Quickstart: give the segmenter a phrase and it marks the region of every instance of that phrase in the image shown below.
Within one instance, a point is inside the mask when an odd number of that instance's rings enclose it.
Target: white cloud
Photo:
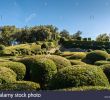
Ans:
[[[36,17],[36,13],[31,13],[25,20],[25,22],[29,22],[30,21],[34,18]]]

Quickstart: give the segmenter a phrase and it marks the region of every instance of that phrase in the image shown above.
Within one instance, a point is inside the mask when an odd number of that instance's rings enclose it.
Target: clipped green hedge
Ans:
[[[17,75],[17,80],[22,80],[24,77],[26,73],[26,69],[25,65],[19,62],[16,62],[9,61],[5,62],[0,62],[0,66],[6,67],[12,69]]]
[[[0,84],[11,83],[16,81],[16,73],[12,70],[8,68],[4,67],[0,67]]]
[[[56,65],[58,70],[65,67],[71,66],[71,65],[70,61],[63,57],[55,55],[51,55],[46,57],[52,60],[53,60]]]
[[[21,91],[27,91],[25,90],[29,91],[32,90],[30,91],[39,90],[40,90],[40,85],[37,83],[32,82],[28,81],[17,81],[13,83],[4,84],[0,85],[0,90],[6,90],[4,91],[8,90]]]
[[[35,60],[33,59],[39,59],[44,58],[51,59],[56,65],[58,70],[65,67],[71,66],[71,65],[70,61],[63,57],[56,55],[35,55],[37,56],[28,57],[19,59],[18,61],[23,63],[27,62],[27,64],[29,60],[31,59]]]
[[[108,64],[110,64],[110,61],[100,60],[101,61],[96,61],[94,64],[98,66]]]
[[[72,87],[87,86],[108,86],[109,84],[107,77],[106,77],[101,68],[98,68],[94,66],[85,66],[83,67],[67,67],[62,69],[54,75],[49,85],[49,88],[52,89],[58,89]]]
[[[0,45],[0,50],[4,50],[5,48],[5,46],[4,45]]]
[[[110,83],[110,64],[106,64],[104,65],[98,67],[100,67],[104,70],[103,71],[107,77]]]
[[[75,59],[73,60],[81,59],[85,58],[86,54],[87,53],[81,52],[65,52],[62,54],[60,54],[61,56],[66,58],[69,59]]]
[[[110,87],[108,86],[109,87],[99,86],[83,86],[81,87],[74,87],[61,89],[57,90],[58,91],[107,91],[105,90],[110,91]]]
[[[87,64],[79,60],[70,60],[72,66],[73,65],[85,65]]]
[[[21,60],[21,62],[25,64],[27,68],[27,74],[26,80],[30,80],[35,82],[40,83],[41,87],[42,88],[46,87],[46,85],[52,77],[57,71],[57,68],[55,64],[52,60],[47,58],[42,58],[41,56],[39,57],[36,58],[36,57],[24,59]],[[30,77],[30,79],[27,79],[28,78]]]
[[[100,50],[96,50],[94,51],[93,51],[89,53],[86,55],[86,59],[90,61],[92,65],[93,64],[97,61],[104,60],[106,60],[108,57],[108,53],[104,51]]]

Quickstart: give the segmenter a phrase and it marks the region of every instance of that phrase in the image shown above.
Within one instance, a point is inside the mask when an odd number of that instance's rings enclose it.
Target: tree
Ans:
[[[82,32],[81,31],[77,31],[74,35],[73,33],[73,39],[75,39],[79,40],[80,39],[81,41],[81,36]]]
[[[43,41],[51,39],[51,35],[52,33],[49,28],[48,28],[44,26],[35,26],[37,27],[33,27],[31,30],[31,34],[34,41]]]
[[[107,36],[107,33],[103,33],[105,34],[101,34],[96,37],[96,41],[104,41],[108,42],[110,38],[108,34]]]
[[[60,33],[61,37],[63,37],[68,39],[70,36],[68,31],[64,29],[64,31],[63,29]]]
[[[10,45],[10,41],[12,40],[11,36],[16,33],[16,27],[14,26],[5,26],[1,28],[1,37],[3,41],[4,44],[6,45]]]

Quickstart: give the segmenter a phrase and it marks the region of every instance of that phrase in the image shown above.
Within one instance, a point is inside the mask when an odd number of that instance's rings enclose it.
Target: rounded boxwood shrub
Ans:
[[[17,75],[17,80],[22,80],[24,77],[26,73],[26,69],[25,65],[19,62],[16,62],[9,61],[5,62],[0,62],[0,66],[6,67],[12,69]]]
[[[0,90],[6,90],[4,91],[9,90],[20,91],[24,91],[29,90],[27,91],[32,90],[30,91],[36,90],[40,90],[40,85],[37,83],[36,83],[29,81],[17,81],[13,83],[9,83],[0,85]]]
[[[45,43],[44,42],[41,46],[41,49],[48,49],[48,45]]]
[[[16,73],[12,70],[8,68],[4,67],[0,67],[0,84],[11,83],[16,81]]]
[[[100,60],[101,61],[96,61],[94,64],[98,66],[108,64],[110,64],[110,61]]]
[[[83,86],[79,87],[73,87],[69,88],[59,89],[59,91],[110,91],[110,87],[108,86],[109,87],[99,86]],[[58,91],[58,90],[57,89],[57,91]]]
[[[109,58],[108,56],[107,61],[110,61],[110,57]]]
[[[85,65],[87,64],[79,60],[70,60],[72,66],[73,65]]]
[[[94,62],[101,60],[106,60],[108,57],[108,53],[104,51],[100,50],[97,50],[93,51],[89,53],[86,55],[86,59],[90,61],[92,65],[93,63],[94,65]]]
[[[48,85],[50,89],[54,89],[65,88],[71,87],[86,86],[108,86],[109,84],[107,77],[106,77],[101,68],[98,68],[94,66],[85,66],[83,67],[66,67],[60,70],[55,74],[50,82],[50,84]]]
[[[5,46],[4,45],[0,45],[0,50],[4,50],[5,48]]]
[[[52,60],[53,60],[56,65],[58,70],[65,67],[71,66],[71,65],[70,61],[63,57],[55,55],[51,55],[46,57]]]
[[[76,53],[72,54],[69,58],[68,56],[68,59],[81,59],[85,58],[86,54],[87,53]]]
[[[103,70],[103,71],[107,77],[110,83],[110,64],[106,64],[101,66],[100,66]]]
[[[27,77],[31,77],[30,78],[29,80],[39,83],[40,83],[41,87],[42,88],[46,87],[46,85],[52,77],[57,71],[57,68],[55,64],[51,59],[43,58],[38,58],[40,59],[33,57],[35,58],[31,58],[22,60],[22,61],[27,67]]]
[[[56,50],[55,53],[57,55],[61,54],[61,51],[60,50]]]

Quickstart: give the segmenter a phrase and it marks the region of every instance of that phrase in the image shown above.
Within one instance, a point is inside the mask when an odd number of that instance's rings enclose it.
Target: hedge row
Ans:
[[[98,50],[96,49],[101,50],[102,50],[102,48],[106,49],[110,49],[110,42],[105,42],[91,41],[73,41],[69,40],[71,41],[65,41],[61,42],[64,47],[69,48],[78,48],[85,49],[89,49]]]

